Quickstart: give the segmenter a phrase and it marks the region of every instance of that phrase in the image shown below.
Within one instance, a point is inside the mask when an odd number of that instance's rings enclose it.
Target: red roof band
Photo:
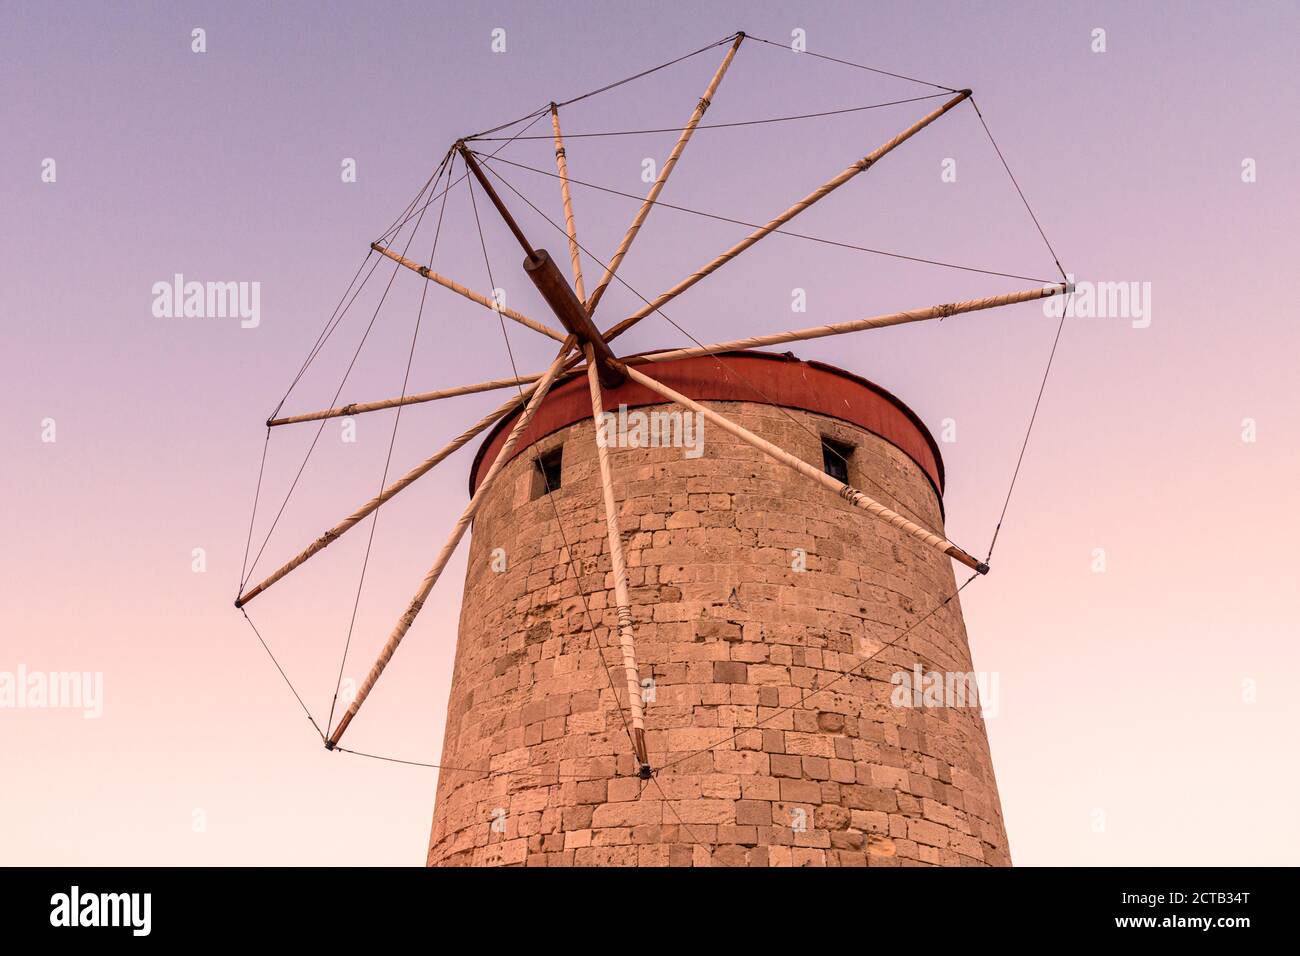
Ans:
[[[941,502],[944,484],[942,456],[931,433],[913,411],[885,389],[846,371],[820,362],[799,360],[791,354],[746,351],[722,353],[727,360],[720,365],[713,356],[703,356],[637,366],[645,373],[696,401],[734,401],[773,405],[812,412],[845,421],[882,438],[910,457],[927,476]],[[552,388],[513,451],[512,458],[549,434],[591,417],[591,400],[585,372],[571,375]],[[479,449],[470,473],[470,494],[499,453],[519,412],[515,412],[499,421]],[[603,392],[603,410],[615,411],[622,405],[637,407],[665,404],[665,398],[630,380],[621,387]]]

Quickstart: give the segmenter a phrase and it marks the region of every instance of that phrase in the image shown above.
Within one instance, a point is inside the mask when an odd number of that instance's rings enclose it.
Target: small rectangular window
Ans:
[[[825,473],[843,483],[848,484],[848,460],[854,451],[854,446],[822,436],[823,456],[823,466]]]
[[[540,456],[536,461],[536,468],[534,476],[532,499],[536,499],[560,488],[561,484],[563,446],[561,445],[549,452]]]

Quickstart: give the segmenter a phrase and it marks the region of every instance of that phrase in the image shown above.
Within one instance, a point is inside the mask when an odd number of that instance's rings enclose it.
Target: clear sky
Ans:
[[[5,7],[0,35],[0,231],[4,481],[0,580],[0,671],[103,673],[102,717],[51,709],[0,709],[0,864],[423,863],[436,771],[326,752],[241,616],[233,609],[267,414],[275,408],[373,240],[397,217],[453,140],[743,31],[784,44],[802,29],[809,50],[954,87],[970,87],[1064,265],[1082,281],[1137,283],[1145,314],[1070,318],[989,576],[962,593],[976,668],[999,674],[998,714],[987,722],[1013,857],[1018,864],[1296,863],[1296,666],[1297,357],[1297,7],[1295,3],[759,3],[631,3],[49,4]],[[972,552],[986,553],[1056,328],[1039,303],[792,347],[876,381],[905,400],[946,443],[948,535]],[[963,105],[791,225],[813,236],[1045,280],[1056,270],[969,105]],[[1037,282],[970,273],[773,236],[665,310],[695,338],[712,341],[1021,289]],[[767,219],[931,109],[935,100],[794,122],[699,131],[662,199],[749,222]],[[353,748],[423,762],[439,754],[464,556],[455,560],[347,738]],[[328,713],[367,537],[360,528],[249,607],[318,722]],[[359,681],[466,501],[467,449],[381,513],[345,675]],[[710,124],[843,109],[938,91],[747,41],[706,116]],[[329,422],[257,568],[271,570],[378,489],[392,428],[391,412],[358,419],[355,443]],[[410,382],[422,391],[510,374],[500,329],[489,312],[435,287],[428,292]],[[721,48],[562,111],[569,133],[680,126],[721,57]],[[745,228],[658,208],[620,273],[641,294],[661,292],[740,237]],[[357,402],[399,394],[423,282],[406,271],[398,276],[341,396]],[[572,176],[639,195],[644,159],[663,160],[675,137],[665,134],[569,140]],[[392,271],[382,265],[285,405],[287,413],[328,405]],[[154,283],[186,280],[260,283],[259,319],[156,317]],[[504,398],[494,393],[407,409],[392,454],[401,473]],[[480,290],[491,289],[464,187],[450,197],[434,267]],[[582,244],[607,258],[637,206],[626,198],[574,186]],[[316,431],[303,425],[272,438],[254,552]],[[484,220],[493,277],[511,305],[542,318],[511,238],[490,214]],[[555,180],[502,165],[499,171],[553,218],[560,213]],[[690,344],[662,319],[649,318],[624,340],[624,351]],[[554,344],[512,325],[509,343],[522,371],[542,368]],[[550,142],[513,142],[502,157],[550,170]],[[640,303],[616,283],[599,308],[606,326]],[[566,264],[563,243],[543,220],[521,208],[523,225]],[[429,221],[411,255],[428,261]],[[807,313],[792,313],[793,289],[806,290]]]

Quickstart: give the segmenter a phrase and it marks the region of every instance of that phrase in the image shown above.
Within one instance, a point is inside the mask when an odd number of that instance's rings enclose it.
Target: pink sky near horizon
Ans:
[[[961,594],[976,669],[999,674],[998,713],[987,722],[1013,860],[1019,865],[1295,864],[1300,826],[1288,808],[1300,778],[1294,741],[1300,707],[1285,678],[1300,662],[1294,613],[1300,432],[1296,402],[1297,130],[1294,4],[696,4],[681,14],[644,4],[482,5],[52,4],[0,14],[3,349],[5,484],[0,579],[0,670],[104,672],[104,715],[0,708],[0,864],[422,864],[437,772],[326,751],[232,603],[268,417],[368,249],[424,182],[452,140],[701,47],[738,29],[779,42],[803,28],[811,51],[971,89],[1065,267],[1081,280],[1151,283],[1150,327],[1119,318],[1070,319],[989,574]],[[951,418],[957,440],[945,443],[947,534],[973,553],[987,552],[1057,324],[1033,304],[788,347],[877,381],[912,407],[937,436]],[[1055,268],[969,105],[961,106],[790,225],[806,234],[1049,280]],[[773,236],[665,308],[701,342],[835,321],[1035,286]],[[696,133],[662,198],[668,202],[761,223],[943,101],[932,100],[835,117]],[[347,747],[421,762],[438,760],[464,568],[463,546],[347,737]],[[464,506],[471,445],[382,510],[345,674],[359,681]],[[318,721],[327,714],[369,528],[359,528],[248,608]],[[746,41],[705,119],[712,124],[839,109],[937,91]],[[330,423],[258,566],[264,575],[376,492],[393,423],[389,412],[358,418],[354,444]],[[441,289],[428,290],[410,389],[434,389],[511,373],[495,317]],[[562,111],[566,132],[672,127],[685,121],[723,53],[721,48]],[[647,296],[666,289],[748,230],[666,209],[655,209],[619,275]],[[423,283],[402,272],[340,399],[358,401],[397,395]],[[260,281],[262,320],[154,318],[152,286],[179,273],[199,281]],[[674,134],[569,140],[570,175],[639,195],[642,158],[663,160]],[[327,406],[390,272],[384,264],[284,406],[291,413]],[[389,476],[400,474],[505,398],[493,393],[406,409]],[[490,289],[464,187],[452,194],[433,267],[480,290]],[[578,238],[599,257],[611,254],[637,203],[574,186]],[[494,279],[517,309],[543,319],[543,307],[520,274],[518,247],[479,198]],[[302,425],[272,436],[255,551],[315,431]],[[498,171],[553,218],[561,213],[555,180],[504,165]],[[690,344],[662,319],[648,318],[619,346],[625,351]],[[513,325],[509,343],[522,371],[542,368],[555,344]],[[515,142],[501,155],[549,171],[553,146],[543,140]],[[640,303],[616,282],[600,307],[605,327]],[[523,207],[522,225],[566,265],[564,241]],[[429,262],[430,219],[409,254]],[[791,313],[791,289],[807,290],[808,313]],[[206,29],[207,53],[190,52],[192,28]],[[357,160],[357,183],[340,182],[343,159]],[[41,182],[44,158],[57,161],[57,182]],[[207,572],[191,571],[193,548],[206,550]],[[1106,30],[1107,52],[1091,52],[1093,29]],[[506,53],[489,48],[496,27],[506,30]],[[957,182],[941,181],[944,160],[956,159]]]

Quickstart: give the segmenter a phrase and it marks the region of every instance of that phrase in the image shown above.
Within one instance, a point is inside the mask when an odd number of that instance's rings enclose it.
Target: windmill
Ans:
[[[875,522],[880,534],[911,541],[972,571],[969,581],[989,572],[989,565],[939,532],[847,482],[847,470],[832,474],[666,382],[662,369],[699,357],[724,364],[738,354],[766,347],[938,319],[1069,294],[1074,289],[1063,269],[1060,282],[1040,283],[1020,291],[731,340],[626,355],[617,350],[617,339],[649,316],[664,316],[662,308],[771,234],[798,235],[783,228],[805,210],[864,173],[948,113],[968,103],[978,111],[972,92],[926,83],[940,92],[882,105],[917,102],[931,108],[896,135],[859,158],[764,223],[742,223],[748,234],[663,292],[641,306],[603,329],[597,323],[598,307],[652,212],[687,148],[743,43],[783,46],[739,32],[674,60],[566,102],[551,102],[519,119],[454,141],[424,188],[390,230],[371,244],[371,254],[466,299],[557,343],[555,358],[541,371],[364,402],[354,402],[305,413],[281,415],[283,403],[267,420],[268,436],[284,427],[431,402],[492,390],[514,389],[508,399],[256,583],[246,566],[235,605],[247,615],[248,605],[476,437],[493,429],[494,453],[475,474],[470,499],[339,720],[317,728],[327,749],[336,750],[418,616],[457,548],[515,454],[528,447],[541,468],[538,450],[525,436],[558,384],[585,379],[595,435],[612,394],[632,386],[650,391],[658,402],[691,412],[776,465],[828,491]],[[574,103],[716,48],[726,51],[644,198],[612,255],[603,263],[580,242],[571,187],[593,184],[570,177],[560,111]],[[551,314],[542,319],[524,314],[397,251],[392,240],[404,226],[464,182],[478,218],[480,197],[514,238],[523,254],[522,268]],[[663,766],[648,744],[635,615],[615,484],[617,450],[597,438],[594,449],[612,584],[612,603],[621,689],[611,684],[625,730],[635,778],[650,782]],[[514,187],[501,167],[527,167],[499,155],[508,144],[539,135],[553,140],[561,215],[553,218]],[[515,213],[526,206],[551,224],[567,241],[570,275],[520,224]],[[583,258],[600,265],[600,277],[588,292]],[[535,124],[549,117],[550,134],[531,134]]]

